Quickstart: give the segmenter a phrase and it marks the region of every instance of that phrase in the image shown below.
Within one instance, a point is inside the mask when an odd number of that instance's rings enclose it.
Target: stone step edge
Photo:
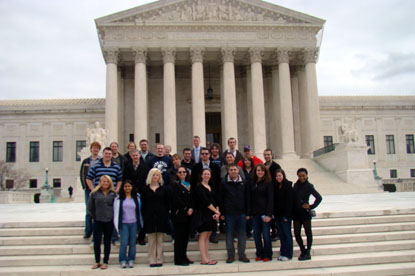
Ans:
[[[71,231],[76,230],[80,233],[72,234],[65,234],[62,236],[67,236],[82,235],[82,229],[73,227],[67,228],[27,228],[5,229],[0,229],[0,238],[5,237],[30,237],[47,236],[45,235],[52,236],[60,236],[61,234],[56,233],[58,230],[67,231]],[[313,226],[313,231],[318,230],[331,230],[342,229],[367,228],[386,227],[390,227],[395,226],[393,227],[406,226],[414,226],[415,230],[415,221],[411,222],[393,222],[385,223],[359,224],[347,225],[325,226]],[[42,233],[34,235],[25,235],[31,233],[23,233],[23,235],[18,231],[22,231],[29,232],[38,231],[47,232],[52,231],[52,234],[46,233]],[[386,232],[384,231],[376,231],[379,232]],[[53,231],[57,234],[54,235]]]
[[[76,249],[71,254],[87,254],[85,253],[80,253],[79,250],[86,249],[91,251],[87,253],[93,253],[93,247],[88,244],[77,244],[73,245],[66,244],[62,245],[31,245],[27,246],[23,245],[9,246],[1,246],[0,257],[5,256],[10,256],[12,255],[1,254],[10,250],[19,250],[23,251],[32,250],[55,250]],[[357,242],[355,243],[329,244],[313,244],[312,251],[335,248],[345,248],[368,247],[367,243]],[[382,241],[370,241],[370,247],[383,246],[392,245],[390,246],[407,245],[413,245],[413,249],[415,249],[415,240],[384,240]],[[173,244],[164,244],[164,250],[165,254],[172,253],[173,248]],[[137,245],[137,254],[142,253],[147,253],[147,246],[143,246]],[[192,247],[197,247],[197,243],[192,241],[187,252],[198,251],[198,249],[189,249]],[[211,247],[210,250],[226,250],[226,246],[223,241],[220,248]],[[111,254],[118,253],[119,245],[117,246],[111,246]],[[281,244],[278,241],[273,243],[273,249],[278,250]],[[255,247],[254,243],[250,241],[250,245],[247,241],[247,249]],[[299,250],[298,245],[294,241],[294,250]],[[55,252],[54,255],[71,255],[68,253],[60,254]],[[35,254],[36,256],[49,255],[40,253],[39,254]],[[17,256],[28,256],[27,254]],[[102,249],[103,245],[101,245]]]
[[[396,230],[395,231],[391,231],[369,232],[357,233],[335,234],[329,234],[319,235],[315,234],[315,231],[313,231],[313,239],[325,237],[346,237],[364,235],[382,235],[386,233],[398,234],[399,233],[414,233],[415,235],[415,230]],[[0,237],[0,246],[1,244],[1,240],[5,240],[3,241],[10,240],[20,240],[24,239],[33,240],[41,240],[60,239],[58,240],[65,239],[81,239],[85,241],[87,240],[82,238],[82,236],[74,235],[60,235],[58,236],[23,236],[15,237],[17,236],[4,237]],[[169,239],[164,241],[165,242],[170,242],[170,239],[168,235],[166,233],[166,235]],[[305,235],[303,230],[302,233],[303,238]],[[83,244],[87,244],[90,242],[83,242],[85,243],[80,243]]]
[[[163,267],[157,268],[149,268],[147,264],[138,264],[130,271],[138,273],[140,275],[182,275],[191,273],[194,274],[209,274],[217,272],[219,273],[272,271],[285,270],[294,270],[315,268],[340,267],[364,265],[374,265],[398,263],[409,263],[415,261],[415,250],[409,251],[401,251],[379,252],[360,254],[343,254],[335,257],[331,256],[317,256],[312,258],[312,260],[303,262],[296,260],[297,259],[287,262],[280,262],[276,260],[266,263],[257,263],[253,262],[248,264],[244,264],[236,261],[234,264],[227,264],[223,261],[219,261],[218,265],[214,266],[202,266],[197,263],[188,267],[181,267],[166,263]],[[110,269],[119,272],[119,264],[110,264]],[[69,268],[78,269],[81,267],[91,267],[86,265],[70,265]],[[45,268],[56,267],[54,264],[50,266],[40,266]],[[3,267],[6,271],[10,271],[10,267]],[[32,271],[35,266],[31,266]],[[123,275],[123,273],[119,273],[118,275]],[[88,271],[93,272],[89,268]],[[66,267],[64,266],[56,266],[59,267]],[[92,266],[93,260],[90,265]]]
[[[318,216],[314,220],[320,219],[341,218],[364,217],[373,217],[393,215],[408,215],[415,214],[415,208],[395,209],[386,209],[363,211],[353,211],[325,212],[319,213],[318,208],[316,210]],[[67,224],[74,224],[82,226],[84,222],[81,220],[74,221],[65,221],[51,222],[47,221],[41,222],[37,221],[27,222],[29,221],[19,222],[14,221],[10,222],[4,222],[0,223],[0,228],[18,228],[24,226],[28,228],[37,227],[40,225],[46,225],[45,228],[49,227],[47,226],[53,227],[57,226],[58,227],[63,226]]]
[[[53,260],[68,259],[68,258],[81,260],[83,259],[90,258],[92,261],[94,257],[93,250],[91,253],[85,254],[86,253],[71,255],[66,254],[60,255],[55,254],[51,255],[39,255],[17,256],[0,256],[0,262],[8,261],[35,260],[41,261],[44,260]],[[354,255],[365,255],[371,256],[374,254],[388,254],[386,253],[402,254],[406,251],[405,255],[412,255],[415,262],[415,248],[413,249],[407,249],[391,250],[371,252],[366,252],[334,254],[323,254],[315,256],[312,254],[312,258],[325,258],[329,259],[331,258],[336,259],[341,257],[344,258],[354,258]],[[209,252],[214,255],[223,254],[226,258],[226,250],[221,249],[219,250],[210,250]],[[136,258],[147,258],[147,252],[136,252]],[[247,248],[246,251],[247,255],[251,255],[255,256],[255,248]],[[199,257],[199,251],[194,251],[189,251],[189,257],[194,256]],[[275,256],[279,256],[279,247],[277,248],[273,247],[274,256],[274,260],[276,260]],[[164,252],[164,257],[173,257],[174,255],[173,251]],[[110,254],[110,260],[118,260],[118,254]],[[295,247],[295,252],[299,252],[297,247]],[[293,260],[296,260],[296,255],[294,254]]]
[[[354,274],[361,275],[375,275],[379,276],[388,275],[413,275],[415,270],[415,263],[411,262],[404,262],[400,263],[376,264],[363,265],[311,268],[280,270],[277,269],[269,271],[256,271],[254,275],[263,276],[274,276],[277,270],[279,276],[298,275],[318,276],[319,275],[339,275],[337,276]],[[102,275],[102,271],[94,271],[90,269],[90,266],[83,265],[75,268],[71,266],[61,266],[45,267],[41,266],[37,267],[18,267],[0,268],[1,275],[6,276],[24,276],[28,275],[35,276],[39,275],[43,276],[46,272],[48,276],[73,276],[89,274],[90,275]],[[122,269],[118,267],[110,266],[105,275],[137,275],[137,268],[129,269]],[[225,276],[230,274],[228,273],[218,273],[208,274],[214,276]],[[252,275],[252,272],[234,272],[240,275]],[[158,269],[154,269],[152,274],[149,273],[145,275],[158,275]],[[181,275],[190,275],[185,273],[184,273]],[[165,265],[165,267],[169,267],[169,265]]]

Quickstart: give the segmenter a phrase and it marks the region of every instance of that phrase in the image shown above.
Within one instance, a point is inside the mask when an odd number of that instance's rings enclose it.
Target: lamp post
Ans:
[[[48,183],[48,168],[46,168],[45,171],[45,180],[44,184],[41,188],[40,203],[47,203],[52,202],[53,196],[52,198],[51,192],[51,188],[49,184]]]
[[[380,179],[380,177],[378,175],[376,165],[376,161],[373,161],[374,167],[374,171],[373,169],[374,176],[376,180]]]

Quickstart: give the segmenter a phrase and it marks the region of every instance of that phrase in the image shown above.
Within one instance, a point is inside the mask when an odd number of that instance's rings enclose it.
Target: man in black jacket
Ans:
[[[136,192],[138,192],[142,193],[144,187],[145,187],[146,183],[145,183],[147,175],[149,170],[146,164],[145,163],[140,161],[141,157],[138,150],[136,149],[135,149],[130,152],[132,158],[132,162],[127,162],[125,166],[124,171],[123,178],[126,180],[131,180],[135,189]]]
[[[273,182],[275,183],[276,179],[275,181],[276,173],[277,169],[281,169],[281,166],[273,160],[273,153],[271,149],[268,148],[264,150],[263,154],[265,161],[264,165],[268,168],[272,181]]]
[[[239,261],[246,263],[250,262],[249,261],[245,254],[246,240],[246,223],[247,215],[249,212],[249,199],[248,201],[249,193],[247,183],[242,180],[237,165],[233,164],[228,167],[228,174],[221,184],[219,195],[219,204],[222,214],[221,219],[226,221],[226,245],[228,257],[226,263],[233,263],[235,259],[235,251],[233,239],[235,232],[237,233],[238,243],[238,249]]]

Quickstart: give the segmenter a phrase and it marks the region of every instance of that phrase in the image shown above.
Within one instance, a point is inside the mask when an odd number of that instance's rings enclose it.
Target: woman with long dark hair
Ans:
[[[99,183],[94,190],[91,191],[87,205],[87,209],[93,220],[93,229],[95,264],[92,269],[102,268],[100,269],[107,269],[111,248],[111,239],[114,227],[113,222],[113,217],[114,213],[113,209],[113,205],[116,195],[112,179],[107,175],[103,175],[100,179]],[[104,236],[104,255],[103,264],[100,263],[101,253],[101,244],[102,236]]]
[[[130,268],[134,267],[134,263],[136,255],[136,238],[137,232],[141,229],[143,224],[141,212],[141,200],[140,195],[135,190],[131,180],[124,180],[120,189],[119,194],[114,203],[114,225],[120,236],[120,241],[119,260],[121,268],[126,268],[128,262],[128,267]],[[128,257],[127,254],[127,245],[128,247]]]
[[[200,233],[198,243],[202,261],[201,262],[202,265],[215,265],[218,261],[211,260],[208,253],[209,249],[209,239],[211,234],[214,229],[216,229],[215,225],[220,216],[219,208],[215,200],[216,196],[214,189],[209,185],[209,181],[211,177],[211,170],[208,168],[204,168],[202,171],[201,178],[195,189],[195,202],[196,208],[193,223],[193,225],[198,232]]]
[[[187,266],[193,262],[188,259],[187,254],[187,249],[189,238],[191,224],[191,220],[193,212],[193,204],[192,195],[190,187],[190,177],[187,168],[183,166],[178,166],[176,174],[176,181],[172,182],[171,187],[172,188],[171,195],[172,208],[171,213],[175,231],[174,250],[174,261],[175,265]]]
[[[298,179],[293,188],[294,196],[294,206],[293,210],[294,228],[294,232],[296,241],[300,248],[301,252],[300,257],[299,255],[298,260],[302,261],[311,259],[310,252],[313,240],[311,226],[311,221],[312,217],[310,211],[314,209],[321,203],[322,199],[321,195],[317,192],[312,184],[308,180],[308,171],[304,168],[299,168],[297,172]],[[304,227],[307,239],[307,248],[305,248],[301,234],[301,227]],[[309,205],[309,198],[311,194],[315,199],[313,204]]]
[[[243,162],[243,167],[242,167],[245,178],[248,181],[246,182],[251,182],[253,178],[254,174],[254,163],[252,158],[248,157],[244,157]]]
[[[283,261],[287,261],[293,258],[293,240],[291,232],[292,217],[293,199],[292,182],[287,180],[285,172],[281,169],[277,169],[275,174],[274,197],[274,217],[278,231],[280,240],[280,255],[278,260]]]
[[[256,261],[262,261],[267,262],[272,260],[272,243],[270,233],[270,223],[273,212],[273,186],[268,169],[262,164],[256,164],[254,171],[254,176],[250,186],[251,199],[250,208],[251,212],[250,212],[253,225],[253,233],[256,249]]]

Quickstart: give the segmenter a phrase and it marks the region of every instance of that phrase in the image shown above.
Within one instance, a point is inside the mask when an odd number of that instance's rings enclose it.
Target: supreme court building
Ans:
[[[322,194],[360,192],[359,188],[352,191],[349,181],[338,177],[344,175],[341,150],[334,156],[337,149],[316,157],[315,153],[343,142],[345,137],[338,132],[348,125],[356,126],[349,132],[360,139],[360,151],[365,156],[348,160],[349,171],[362,171],[355,160],[360,161],[370,178],[376,161],[378,175],[386,181],[409,181],[405,190],[415,190],[415,96],[318,96],[316,69],[323,28],[324,20],[258,0],[163,0],[96,19],[98,36],[106,66],[106,99],[88,99],[0,100],[0,160],[29,175],[26,192],[36,193],[45,181],[45,168],[49,169],[50,183],[57,195],[66,195],[69,186],[80,189],[78,180],[81,157],[78,153],[88,145],[85,131],[97,122],[110,131],[106,142],[118,141],[121,153],[125,153],[128,142],[148,138],[151,152],[157,142],[172,146],[172,153],[180,153],[184,147],[191,147],[194,134],[200,136],[204,146],[217,141],[223,149],[227,147],[226,139],[236,137],[240,151],[244,145],[252,145],[255,154],[261,157],[264,148],[272,148],[278,163],[284,168],[290,180],[295,180],[297,167],[306,167],[313,182]],[[14,179],[8,179],[12,188]],[[366,184],[363,177],[359,184]]]
[[[319,134],[319,108],[316,72],[320,41],[324,20],[258,0],[163,0],[96,19],[99,40],[106,65],[106,85],[105,126],[109,131],[109,140],[124,144],[131,140],[138,141],[143,138],[160,142],[172,146],[172,152],[179,152],[185,147],[189,146],[194,135],[200,136],[202,145],[218,142],[225,148],[228,137],[236,137],[240,146],[250,144],[258,156],[267,147],[273,148],[278,158],[310,157],[313,151],[323,146]]]

